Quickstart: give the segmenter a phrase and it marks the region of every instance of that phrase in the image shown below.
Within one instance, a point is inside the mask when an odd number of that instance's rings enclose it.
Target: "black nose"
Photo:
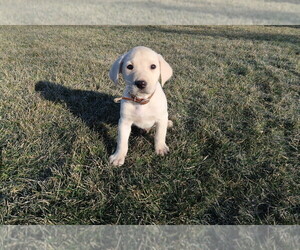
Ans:
[[[142,89],[146,87],[147,85],[147,83],[145,81],[141,80],[139,81],[135,81],[135,85],[140,89]]]

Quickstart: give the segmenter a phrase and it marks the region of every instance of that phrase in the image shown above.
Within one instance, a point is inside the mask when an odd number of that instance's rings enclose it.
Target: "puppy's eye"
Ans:
[[[153,63],[151,66],[151,69],[155,69],[156,67],[155,63],[154,65]]]
[[[132,64],[128,64],[130,65],[127,65],[127,69],[132,70],[134,68]]]

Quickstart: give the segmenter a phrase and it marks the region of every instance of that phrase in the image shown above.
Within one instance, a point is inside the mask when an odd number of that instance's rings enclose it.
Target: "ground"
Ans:
[[[1,26],[0,31],[0,144],[1,148],[0,185],[0,224],[296,224],[300,222],[299,121],[300,70],[299,59],[300,27],[254,26]],[[154,130],[147,135],[135,128],[130,139],[128,156],[123,167],[114,167],[108,164],[108,157],[116,149],[117,124],[120,106],[112,101],[121,95],[123,86],[115,87],[108,77],[109,68],[115,59],[122,53],[137,45],[148,46],[164,56],[173,68],[175,76],[163,86],[168,99],[170,116],[175,126],[168,132],[167,140],[171,153],[166,157],[155,156],[153,141]]]

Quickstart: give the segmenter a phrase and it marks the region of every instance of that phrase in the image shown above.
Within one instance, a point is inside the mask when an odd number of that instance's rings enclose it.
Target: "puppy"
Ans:
[[[118,125],[118,135],[117,148],[115,152],[109,159],[110,163],[116,166],[120,166],[124,164],[128,149],[128,141],[131,130],[131,126],[134,125],[143,129],[148,130],[154,125],[156,125],[155,144],[155,150],[158,155],[165,155],[170,151],[165,141],[166,137],[167,127],[172,125],[172,122],[168,120],[167,101],[164,93],[162,87],[167,80],[172,76],[172,69],[161,55],[146,47],[139,46],[132,49],[128,52],[120,56],[113,64],[110,70],[109,75],[110,79],[117,85],[119,73],[123,75],[126,85],[121,101],[120,119]],[[160,77],[161,84],[158,82]]]

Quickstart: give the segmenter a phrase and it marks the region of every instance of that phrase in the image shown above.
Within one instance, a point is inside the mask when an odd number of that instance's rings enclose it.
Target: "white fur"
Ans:
[[[168,125],[171,126],[172,122],[168,121],[167,100],[162,88],[164,84],[172,75],[172,69],[168,63],[163,58],[163,57],[147,47],[140,46],[132,49],[118,58],[112,66],[109,75],[111,80],[118,84],[118,76],[121,72],[126,84],[126,85],[123,95],[125,97],[130,97],[133,95],[139,98],[148,98],[153,92],[154,94],[148,103],[143,105],[127,100],[122,100],[121,105],[120,116],[118,128],[118,137],[117,148],[114,154],[110,156],[110,163],[117,166],[123,165],[128,151],[128,139],[131,131],[131,127],[133,124],[144,129],[149,129],[154,125],[156,125],[155,145],[155,150],[158,155],[164,155],[168,153],[169,149],[165,142],[167,129]],[[142,90],[138,89],[133,83],[138,80],[142,80],[147,82],[146,88]],[[127,69],[128,64],[134,65],[132,70]],[[152,69],[150,68],[152,64],[156,65],[156,69]],[[159,78],[161,78],[162,86],[159,82]]]

